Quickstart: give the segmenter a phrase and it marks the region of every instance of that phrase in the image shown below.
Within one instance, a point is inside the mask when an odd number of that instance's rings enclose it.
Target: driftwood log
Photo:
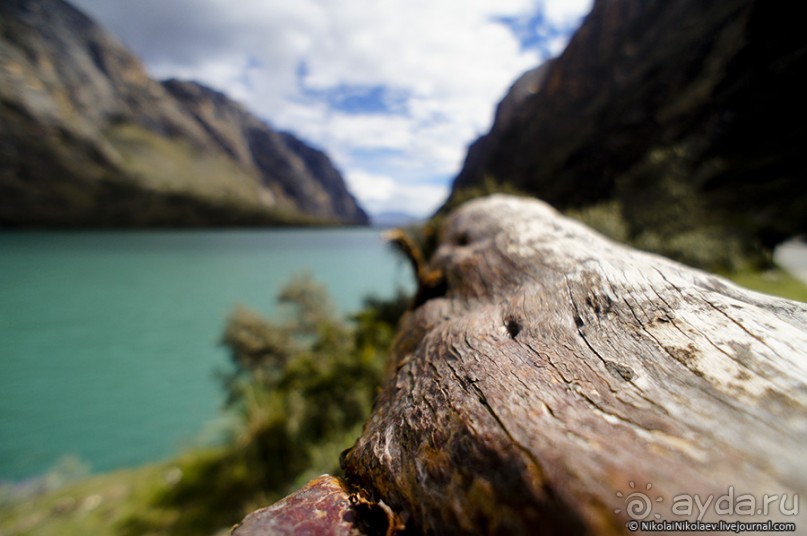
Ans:
[[[585,534],[623,534],[636,528],[630,521],[780,521],[797,523],[797,531],[807,531],[807,523],[797,501],[807,495],[807,305],[744,290],[721,278],[611,242],[538,201],[496,196],[466,204],[446,220],[439,248],[429,262],[428,272],[441,274],[443,292],[432,296],[404,317],[393,352],[394,368],[358,441],[342,460],[348,483],[370,501],[378,501],[413,533]]]

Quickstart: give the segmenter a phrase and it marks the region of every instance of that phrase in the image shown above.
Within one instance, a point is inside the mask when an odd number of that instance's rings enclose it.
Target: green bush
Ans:
[[[228,445],[221,448],[199,453],[189,453],[177,464],[183,476],[179,483],[156,494],[150,507],[126,520],[122,527],[125,534],[153,533],[196,534],[213,531],[239,521],[247,512],[275,501],[315,476],[324,473],[339,474],[339,453],[350,446],[360,433],[381,382],[387,355],[398,322],[410,299],[402,293],[391,300],[367,298],[361,311],[349,321],[338,316],[325,289],[306,275],[292,280],[278,296],[281,320],[271,320],[243,307],[236,308],[228,319],[222,341],[229,350],[232,368],[219,374],[227,394],[227,408],[239,417],[240,426]]]
[[[685,144],[655,148],[640,162],[616,181],[616,203],[627,228],[627,241],[638,248],[661,254],[692,266],[712,271],[737,271],[770,265],[770,259],[752,233],[740,226],[727,224],[732,219],[711,206],[701,186],[720,174],[725,165],[719,159],[698,159],[694,150]]]
[[[629,230],[628,225],[624,218],[621,205],[618,201],[613,200],[577,209],[570,209],[565,212],[566,215],[579,221],[606,236],[616,241],[627,242],[629,238]]]

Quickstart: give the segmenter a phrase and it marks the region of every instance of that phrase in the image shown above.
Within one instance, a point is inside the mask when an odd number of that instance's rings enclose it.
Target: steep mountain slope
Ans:
[[[454,193],[483,184],[487,176],[514,186],[562,208],[610,204],[624,217],[631,238],[663,250],[672,238],[684,236],[747,249],[772,245],[789,236],[807,232],[807,195],[802,149],[806,140],[804,107],[807,37],[796,18],[770,3],[754,0],[596,0],[592,11],[561,56],[543,68],[526,92],[521,81],[502,102],[492,131],[471,145],[463,168],[454,183]]]
[[[241,106],[220,93],[194,82],[168,80],[162,84],[192,115],[197,122],[209,135],[223,152],[236,161],[244,168],[256,171],[263,186],[273,191],[275,196],[294,200],[297,207],[307,213],[354,222],[366,223],[368,218],[346,187],[344,179],[325,153],[311,147],[291,134],[273,130]]]
[[[0,4],[0,224],[19,226],[110,226],[262,224],[302,222],[337,222],[366,223],[368,218],[348,191],[341,176],[326,156],[287,134],[278,133],[225,96],[196,84],[172,81],[162,84],[150,79],[137,58],[89,18],[61,0],[7,0]]]

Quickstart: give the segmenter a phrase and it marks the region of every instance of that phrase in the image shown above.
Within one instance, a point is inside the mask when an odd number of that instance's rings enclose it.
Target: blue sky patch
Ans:
[[[369,114],[394,115],[408,115],[409,91],[396,89],[383,85],[364,85],[342,84],[324,89],[317,89],[309,87],[305,84],[305,78],[308,72],[308,66],[302,62],[297,69],[298,83],[302,97],[324,103],[332,110],[352,115]]]
[[[553,24],[546,18],[543,12],[537,12],[528,17],[497,17],[492,20],[507,27],[519,41],[521,50],[538,50],[546,59],[553,56],[548,45],[556,38],[566,36],[570,33],[571,29]]]

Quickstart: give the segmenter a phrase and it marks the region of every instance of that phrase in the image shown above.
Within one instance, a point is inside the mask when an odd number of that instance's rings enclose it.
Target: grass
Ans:
[[[302,212],[284,195],[263,185],[259,177],[223,156],[202,151],[183,140],[162,136],[134,124],[119,124],[104,132],[118,158],[117,165],[133,183],[126,182],[127,188],[139,194],[141,207],[126,206],[127,193],[122,191],[111,200],[115,212],[133,213],[141,224],[165,222],[189,226],[198,220],[202,226],[209,220],[223,224],[242,224],[304,225],[337,223],[326,218],[319,218]]]
[[[737,284],[744,287],[755,291],[802,302],[807,302],[807,285],[781,269],[777,268],[765,271],[747,271],[734,273],[724,274],[723,275]]]
[[[0,505],[0,535],[5,536],[28,534],[36,534],[42,536],[65,536],[93,534],[99,535],[118,534],[117,528],[124,520],[137,513],[154,495],[171,486],[178,472],[174,463],[160,463],[86,478],[57,488],[26,500],[16,501],[8,499]]]
[[[281,495],[256,493],[249,460],[238,447],[223,447],[189,450],[171,460],[84,478],[59,485],[47,491],[15,498],[7,494],[0,504],[0,536],[35,534],[39,536],[81,536],[89,534],[103,536],[227,534],[231,526],[239,521],[248,513],[278,499]]]
[[[155,191],[169,193],[191,193],[211,200],[216,199],[255,204],[259,204],[260,185],[257,178],[246,173],[235,164],[222,157],[203,153],[195,149],[187,142],[157,135],[141,127],[129,123],[110,128],[108,138],[120,154],[124,168],[139,179],[141,185]]]
[[[273,502],[289,491],[302,487],[305,483],[325,472],[338,473],[339,454],[361,434],[360,424],[313,448],[308,468],[298,474],[283,492],[255,492],[254,471],[251,460],[236,448],[230,446],[190,450],[171,460],[79,479],[33,495],[13,498],[0,487],[0,536],[34,535],[41,536],[103,536],[228,534],[230,527],[250,512]]]

